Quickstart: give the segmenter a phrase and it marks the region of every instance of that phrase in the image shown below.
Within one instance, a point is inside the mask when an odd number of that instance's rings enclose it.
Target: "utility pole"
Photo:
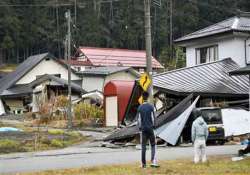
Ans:
[[[76,24],[77,20],[77,0],[75,0],[74,9],[75,17],[74,21],[75,23],[73,24],[78,25]]]
[[[58,4],[58,0],[56,0],[56,19],[57,33],[57,41],[58,39],[57,44],[58,50],[59,58],[61,58],[61,51],[60,45],[60,41],[59,37],[60,39],[59,25],[59,13]]]
[[[150,79],[152,80],[152,53],[151,40],[151,29],[150,12],[151,0],[144,0],[144,4],[145,22],[145,32],[146,50],[146,63],[147,69],[146,71],[149,76]],[[150,102],[153,102],[153,90],[152,86],[153,82],[154,81],[151,81],[151,84],[148,89]]]
[[[71,14],[69,9],[65,14],[65,16],[67,20],[67,25],[68,29],[67,36],[67,54],[68,60],[67,58],[68,75],[68,101],[69,99],[68,106],[68,128],[71,128],[72,126],[72,115],[71,111],[72,107],[71,100],[71,66],[70,62],[71,58],[71,29],[70,31],[71,23]]]
[[[171,59],[173,59],[173,38],[172,34],[173,36],[172,32],[173,34],[172,29],[172,0],[169,0],[169,11],[170,15],[169,16],[170,20],[169,18],[170,22],[169,20],[170,25],[169,28],[170,26],[169,32],[170,30],[170,36],[169,41],[170,45]]]

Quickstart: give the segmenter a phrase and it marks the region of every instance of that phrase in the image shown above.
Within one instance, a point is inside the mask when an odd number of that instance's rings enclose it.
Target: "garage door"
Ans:
[[[105,113],[106,119],[106,126],[117,126],[118,124],[118,105],[117,96],[113,96],[109,97],[106,97],[106,115]]]

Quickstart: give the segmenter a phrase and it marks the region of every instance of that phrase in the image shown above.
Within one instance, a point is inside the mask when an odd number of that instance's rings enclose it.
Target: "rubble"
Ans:
[[[163,125],[175,119],[181,114],[191,105],[191,101],[193,97],[193,95],[191,94],[174,107],[167,112],[162,114],[158,116],[156,116],[156,128],[158,128]],[[139,129],[136,123],[132,123],[132,124],[126,127],[122,128],[117,128],[115,131],[105,138],[104,137],[104,141],[110,141],[112,142],[124,140],[132,140],[135,136],[139,134]]]

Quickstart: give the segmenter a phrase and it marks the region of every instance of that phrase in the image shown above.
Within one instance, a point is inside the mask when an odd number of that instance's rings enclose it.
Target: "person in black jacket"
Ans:
[[[139,129],[141,132],[141,141],[142,149],[141,154],[142,168],[146,168],[146,147],[148,140],[150,141],[151,149],[151,167],[159,167],[156,162],[155,156],[156,148],[156,141],[154,132],[155,122],[154,108],[153,105],[147,102],[149,96],[148,92],[143,92],[143,99],[144,103],[140,105],[137,111],[138,121]]]

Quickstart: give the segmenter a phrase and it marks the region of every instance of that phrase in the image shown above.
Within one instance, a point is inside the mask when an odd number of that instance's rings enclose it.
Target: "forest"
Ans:
[[[135,49],[141,50],[145,49],[144,22],[144,0],[0,0],[0,63],[20,63],[29,56],[40,53],[50,52],[59,58],[64,58],[64,45],[67,29],[67,25],[65,16],[65,12],[70,8],[72,19],[71,23],[72,39],[72,55],[79,46],[105,47]],[[236,15],[243,11],[245,12],[250,11],[250,0],[152,0],[151,9],[152,54],[158,59],[167,67],[171,67],[178,58],[179,60],[177,67],[183,66],[185,57],[184,50],[175,46],[171,47],[174,39],[225,19]]]

